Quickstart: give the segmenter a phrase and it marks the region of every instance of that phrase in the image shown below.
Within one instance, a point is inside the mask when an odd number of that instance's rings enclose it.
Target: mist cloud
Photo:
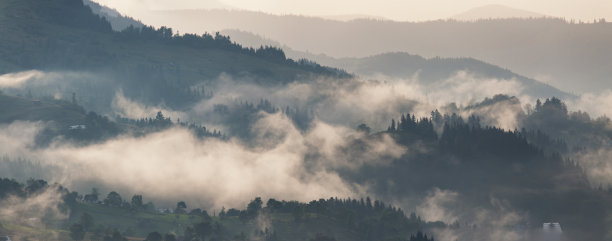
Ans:
[[[186,120],[187,114],[183,112],[174,110],[163,106],[148,106],[135,101],[131,100],[124,95],[122,91],[117,91],[111,105],[114,112],[114,114],[132,119],[150,118],[154,118],[159,110],[166,116],[164,117],[169,117],[175,121],[178,119]]]
[[[612,90],[605,90],[598,93],[587,93],[580,95],[580,97],[576,99],[567,101],[568,106],[573,109],[585,111],[591,115],[597,117],[604,115],[608,117],[612,117]]]
[[[30,122],[16,121],[10,124],[0,125],[0,144],[0,154],[8,158],[17,158],[21,156],[27,156],[30,152],[30,148],[33,148],[35,141],[36,135],[44,128],[44,124],[40,122]]]
[[[429,192],[423,203],[417,206],[417,212],[427,221],[440,221],[451,224],[457,221],[458,217],[454,214],[452,212],[449,207],[454,206],[459,194],[455,192],[447,190],[443,190],[436,188]]]
[[[33,195],[26,198],[11,196],[0,201],[0,219],[10,222],[37,228],[45,228],[45,223],[61,221],[67,218],[67,214],[59,210],[59,207],[63,202],[61,193],[52,187],[50,187],[39,193]]]
[[[359,185],[345,181],[339,173],[345,169],[353,170],[368,165],[386,165],[392,160],[412,151],[409,147],[398,146],[389,136],[367,137],[353,128],[358,124],[365,123],[377,130],[385,129],[391,118],[397,118],[402,113],[410,112],[420,117],[428,117],[431,110],[456,111],[465,118],[472,114],[483,116],[483,124],[499,126],[505,129],[515,129],[522,113],[521,102],[531,100],[530,96],[522,95],[523,87],[516,80],[482,79],[463,72],[438,84],[426,85],[415,79],[391,79],[376,81],[358,78],[344,81],[317,79],[312,82],[298,81],[285,85],[266,88],[224,75],[220,76],[211,99],[202,100],[191,108],[179,111],[158,105],[152,106],[132,100],[117,91],[112,103],[115,114],[135,119],[154,116],[158,110],[175,119],[200,121],[208,127],[225,125],[224,119],[214,119],[215,105],[233,103],[245,100],[255,104],[261,99],[269,100],[278,107],[288,106],[311,109],[314,114],[311,125],[305,130],[297,128],[289,117],[279,112],[272,114],[260,112],[251,130],[256,135],[252,144],[237,138],[226,140],[197,138],[188,129],[174,128],[140,137],[124,136],[90,146],[74,146],[57,142],[45,149],[33,148],[34,138],[44,128],[44,123],[18,122],[0,127],[0,153],[14,159],[21,157],[35,161],[57,173],[51,181],[62,183],[70,188],[83,192],[97,186],[105,191],[117,190],[126,198],[139,193],[161,205],[170,205],[179,200],[186,201],[190,207],[214,208],[229,207],[241,207],[255,196],[304,201],[326,197],[360,197],[370,195],[367,184]],[[523,233],[515,229],[523,220],[522,215],[498,201],[492,201],[492,209],[455,209],[462,202],[460,193],[434,188],[415,210],[427,221],[464,222],[481,227],[482,236],[495,240],[521,240]],[[612,170],[607,164],[612,155],[606,148],[579,156],[585,161],[589,177],[602,183],[609,183]],[[517,95],[518,99],[472,108],[465,108],[498,93]],[[448,238],[464,237],[474,230],[449,228],[436,231],[438,236]],[[583,104],[606,103],[608,94],[586,95],[578,102]],[[347,151],[351,145],[364,145],[363,151]],[[448,103],[455,103],[454,108],[449,107]]]
[[[27,71],[8,73],[0,76],[0,88],[7,88],[22,89],[27,87],[30,88],[43,88],[52,86],[58,89],[58,86],[63,86],[60,88],[65,88],[74,83],[86,83],[87,81],[91,81],[98,78],[94,75],[86,72],[65,71],[55,72],[51,71],[27,70]]]
[[[20,72],[14,73],[10,73],[2,75],[0,75],[0,88],[5,88],[9,87],[16,88],[20,87],[30,80],[37,80],[42,78],[46,75],[43,72],[35,70],[31,70],[29,71]]]
[[[480,118],[480,124],[484,126],[493,126],[511,131],[520,128],[519,123],[526,115],[519,99],[510,97],[510,98],[501,97],[500,100],[494,100],[494,99],[499,96],[493,97],[493,103],[487,103],[489,104],[470,106],[458,112],[465,119],[469,118],[469,116],[474,115]],[[484,102],[492,99],[486,98]]]
[[[505,94],[518,97],[522,100],[531,101],[531,97],[522,94],[524,87],[517,81],[513,79],[501,79],[479,78],[467,72],[461,71],[451,78],[432,84],[424,84],[419,81],[417,76],[411,79],[397,79],[380,77],[376,80],[357,78],[346,80],[340,80],[323,78],[310,81],[297,81],[286,85],[273,87],[262,87],[249,81],[237,80],[226,74],[221,75],[213,88],[214,92],[213,98],[203,100],[194,106],[189,118],[200,120],[208,124],[217,125],[222,124],[223,120],[215,120],[212,116],[215,105],[233,103],[240,101],[248,101],[252,103],[257,103],[262,99],[268,100],[274,105],[281,108],[286,106],[310,110],[321,121],[337,125],[342,125],[353,128],[362,123],[369,125],[375,130],[385,130],[392,118],[396,118],[402,113],[411,113],[421,117],[428,117],[431,111],[437,109],[444,110],[449,103],[454,103],[460,107],[464,107],[498,94]],[[521,106],[504,106],[500,104],[488,110],[495,110],[495,115],[489,113],[490,125],[500,125],[507,129],[516,128],[518,113],[522,111]],[[466,116],[476,112],[472,111],[458,113]],[[477,113],[487,113],[483,110]],[[449,110],[449,114],[453,111],[461,110]]]
[[[527,228],[527,218],[528,214],[519,212],[513,209],[510,204],[501,199],[496,198],[492,196],[489,199],[489,205],[482,206],[482,204],[475,206],[471,205],[464,200],[461,194],[453,191],[435,188],[430,191],[421,204],[417,206],[417,212],[423,218],[428,221],[442,221],[450,226],[434,229],[434,234],[437,240],[467,240],[486,241],[490,240],[513,241],[529,240],[530,234]]]
[[[113,81],[90,73],[70,72],[44,72],[34,70],[23,72],[7,74],[0,77],[12,88],[27,88],[38,94],[54,96],[58,99],[78,91],[77,97],[91,98],[99,94],[87,93],[89,91],[108,91],[115,96],[107,99],[111,102],[111,109],[105,104],[92,103],[96,99],[88,99],[81,104],[94,111],[136,119],[153,117],[159,111],[172,118],[196,122],[222,131],[227,120],[213,116],[215,105],[220,104],[226,105],[243,101],[257,103],[262,99],[268,100],[274,105],[281,108],[288,107],[310,111],[321,121],[337,125],[343,125],[353,128],[362,123],[368,124],[375,130],[385,130],[391,118],[397,118],[400,114],[409,112],[418,116],[429,116],[429,112],[435,109],[443,110],[449,103],[454,103],[461,108],[497,94],[516,96],[525,103],[530,103],[532,98],[523,94],[524,87],[515,79],[482,78],[465,71],[460,71],[450,78],[430,84],[421,82],[416,74],[412,79],[398,79],[379,76],[374,80],[359,77],[348,80],[341,80],[326,78],[311,80],[297,80],[286,85],[272,86],[262,86],[247,77],[236,79],[227,74],[222,74],[208,86],[214,93],[212,98],[202,100],[190,109],[176,110],[157,104],[141,103],[124,95],[121,90],[114,90],[110,85]],[[506,108],[502,111],[492,108],[498,112],[497,116],[490,115],[492,124],[508,128],[516,128],[516,121],[511,118],[517,110],[512,108]],[[459,113],[468,117],[471,112]]]
[[[593,150],[586,149],[575,154],[572,157],[579,161],[580,165],[585,171],[585,173],[588,177],[593,187],[597,187],[600,186],[606,188],[612,187],[612,142],[605,144],[600,148]]]
[[[362,119],[378,129],[385,129],[391,118],[396,118],[401,113],[409,112],[421,117],[428,117],[431,111],[438,109],[442,110],[450,103],[454,103],[461,108],[498,94],[505,94],[525,98],[521,96],[523,87],[518,81],[511,79],[507,80],[503,79],[478,78],[467,72],[461,71],[451,78],[432,84],[422,84],[416,75],[414,79],[384,79],[384,81],[371,81],[361,80],[360,84],[353,88],[342,88],[333,95],[337,98],[332,98],[325,106],[330,108],[318,111],[322,116],[326,114],[339,113],[338,115],[352,117],[347,119]],[[501,120],[496,122],[512,125],[511,120]],[[333,121],[342,121],[341,117]]]
[[[255,196],[305,201],[322,197],[343,196],[360,196],[364,188],[344,181],[335,170],[378,160],[377,154],[397,156],[403,154],[403,149],[393,143],[390,137],[366,143],[366,150],[370,153],[362,158],[361,162],[353,156],[343,154],[341,149],[349,145],[345,140],[353,136],[358,137],[359,133],[346,128],[336,127],[322,123],[316,124],[312,131],[303,133],[296,129],[288,118],[279,113],[270,115],[262,113],[263,117],[257,124],[261,135],[260,142],[272,142],[250,147],[238,140],[199,139],[186,129],[175,128],[141,137],[124,136],[103,143],[82,147],[57,144],[47,149],[37,150],[28,147],[31,138],[18,141],[10,140],[14,129],[29,129],[29,133],[38,130],[35,123],[16,123],[6,127],[7,131],[0,132],[0,141],[16,143],[3,151],[21,153],[25,158],[39,160],[44,164],[61,170],[61,175],[56,175],[55,181],[77,190],[89,190],[95,182],[101,187],[115,189],[124,195],[142,193],[145,197],[165,203],[172,203],[180,199],[203,207],[240,206]],[[320,148],[319,157],[306,161],[305,155],[311,152],[314,146]]]

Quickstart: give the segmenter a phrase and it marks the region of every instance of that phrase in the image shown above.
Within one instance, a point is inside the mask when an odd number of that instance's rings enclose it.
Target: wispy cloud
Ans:
[[[9,87],[16,88],[20,87],[30,80],[37,80],[42,78],[46,75],[43,72],[35,70],[31,70],[29,71],[20,72],[14,73],[10,73],[2,75],[0,75],[0,88],[4,88]]]
[[[13,143],[10,148],[3,151],[21,153],[24,158],[39,160],[44,164],[61,170],[61,174],[53,180],[79,190],[89,190],[92,183],[97,183],[100,187],[116,189],[125,195],[140,193],[151,199],[171,203],[181,199],[205,207],[240,206],[255,196],[305,201],[322,197],[337,196],[360,196],[361,187],[344,181],[335,170],[361,164],[368,159],[377,159],[375,155],[401,155],[403,148],[393,144],[392,140],[385,138],[368,142],[370,154],[363,156],[361,161],[353,156],[349,159],[339,149],[350,145],[347,137],[360,135],[351,129],[339,128],[324,124],[317,124],[311,132],[302,133],[294,127],[291,120],[280,114],[266,115],[256,124],[260,135],[259,141],[268,143],[250,147],[238,140],[198,139],[185,129],[175,128],[141,137],[124,136],[102,143],[83,147],[69,146],[58,144],[46,149],[39,150],[30,148],[31,138],[20,140],[11,139],[11,131],[0,132],[0,139],[3,143]],[[29,129],[35,132],[37,126],[17,122],[6,129]],[[307,158],[316,142],[320,149],[318,158]]]
[[[116,92],[115,96],[112,102],[112,108],[115,114],[120,116],[129,118],[133,119],[150,118],[154,118],[159,110],[163,113],[165,117],[170,117],[174,122],[178,119],[185,121],[187,116],[186,112],[178,111],[174,110],[164,106],[150,106],[131,100],[125,96],[121,90]]]

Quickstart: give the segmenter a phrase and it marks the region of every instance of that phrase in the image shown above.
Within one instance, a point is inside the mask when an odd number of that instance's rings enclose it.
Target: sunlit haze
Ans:
[[[365,15],[403,21],[422,21],[440,19],[445,19],[477,7],[494,4],[503,5],[514,8],[540,13],[545,15],[587,21],[603,18],[612,19],[612,1],[602,0],[540,0],[536,1],[530,0],[499,0],[495,1],[477,0],[464,0],[460,1],[450,0],[407,1],[403,0],[336,0],[332,1],[320,0],[263,0],[259,1],[239,0],[206,0],[202,1],[196,0],[179,0],[175,1],[163,0],[95,0],[100,3],[116,9],[126,14],[137,16],[143,9],[156,10],[210,8],[230,8],[259,11],[276,14],[293,14],[315,16],[355,15]]]

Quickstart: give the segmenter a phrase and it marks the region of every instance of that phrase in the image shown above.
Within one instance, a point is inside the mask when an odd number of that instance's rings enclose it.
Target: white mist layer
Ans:
[[[161,111],[165,117],[168,117],[175,121],[179,119],[185,120],[187,114],[183,112],[173,110],[163,106],[150,106],[144,105],[135,101],[131,100],[124,95],[122,91],[117,91],[111,105],[113,109],[115,114],[125,118],[135,119],[148,118],[155,118],[157,112]]]
[[[194,206],[219,208],[223,206],[240,207],[256,196],[305,201],[326,197],[336,197],[363,196],[364,188],[345,182],[334,170],[338,168],[352,168],[364,162],[376,165],[381,156],[396,158],[406,151],[386,136],[379,141],[367,141],[367,155],[361,155],[357,160],[337,149],[351,144],[344,141],[361,135],[350,129],[319,123],[309,133],[300,133],[292,124],[290,120],[280,114],[264,116],[257,124],[262,137],[258,141],[272,143],[263,147],[250,148],[237,140],[224,141],[212,138],[203,140],[198,139],[188,130],[175,128],[141,137],[122,137],[99,144],[82,147],[67,146],[58,144],[44,150],[35,150],[27,147],[33,141],[34,135],[15,141],[13,130],[28,130],[27,133],[35,133],[41,128],[33,123],[15,123],[4,128],[0,133],[0,139],[3,143],[12,142],[13,146],[1,145],[0,153],[16,153],[25,158],[39,160],[50,167],[59,167],[61,174],[48,181],[62,183],[71,189],[90,190],[92,183],[116,190],[128,198],[133,194],[143,194],[148,200],[158,200],[163,203],[175,203],[178,199],[186,201]],[[319,152],[319,158],[306,160],[305,155]]]
[[[598,93],[587,93],[583,94],[577,99],[568,101],[568,106],[573,109],[577,110],[581,110],[586,112],[595,117],[603,116],[612,117],[612,90],[605,90]]]
[[[69,216],[59,210],[58,205],[63,204],[62,195],[53,187],[49,187],[44,191],[25,198],[10,196],[0,201],[0,220],[7,221],[36,228],[45,228],[44,222],[57,221],[66,219]]]
[[[238,101],[247,101],[257,104],[262,98],[281,108],[287,106],[292,107],[305,108],[312,111],[317,118],[324,122],[353,128],[362,123],[369,125],[375,130],[384,130],[389,125],[392,118],[397,118],[403,113],[409,113],[414,114],[418,117],[429,117],[431,111],[438,109],[443,110],[450,103],[455,103],[455,106],[464,107],[481,101],[485,98],[500,94],[515,96],[526,103],[533,101],[531,97],[521,94],[524,88],[518,81],[511,79],[485,79],[477,78],[468,72],[459,72],[454,76],[437,84],[425,86],[416,79],[386,79],[382,81],[375,81],[358,78],[349,80],[319,79],[312,81],[294,82],[282,87],[263,87],[234,79],[228,75],[222,74],[216,82],[213,98],[204,100],[194,106],[190,115],[190,119],[197,119],[209,124],[217,125],[222,124],[210,119],[216,104],[226,104]],[[498,106],[495,114],[489,114],[491,125],[498,125],[505,129],[512,129],[517,128],[517,116],[524,110],[515,107]],[[454,111],[466,118],[475,111],[464,111],[460,109],[448,110]]]
[[[39,79],[46,75],[45,74],[45,73],[35,70],[32,70],[28,71],[13,73],[7,73],[9,74],[0,75],[0,88],[5,88],[9,87],[16,88],[21,86],[27,82],[27,81]]]
[[[438,240],[465,240],[486,241],[490,240],[511,241],[517,241],[532,240],[527,229],[527,214],[518,212],[511,207],[506,201],[498,199],[492,196],[489,200],[487,207],[471,207],[463,204],[461,198],[461,194],[453,191],[434,188],[428,192],[422,203],[417,206],[417,212],[424,220],[433,222],[437,221],[441,221],[450,226],[433,229],[434,237]]]
[[[27,71],[8,73],[0,76],[0,88],[9,88],[22,89],[28,87],[38,88],[46,86],[46,85],[55,84],[68,81],[72,82],[79,81],[90,81],[94,76],[93,74],[84,72],[65,71],[59,72],[48,72],[37,70],[27,70]]]

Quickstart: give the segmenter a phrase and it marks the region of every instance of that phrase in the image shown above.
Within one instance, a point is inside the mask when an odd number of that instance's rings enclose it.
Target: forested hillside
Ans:
[[[246,207],[238,208],[221,209],[218,213],[190,207],[183,201],[177,201],[176,207],[156,209],[155,204],[144,199],[142,195],[134,195],[130,198],[123,198],[116,192],[112,191],[105,195],[100,194],[95,187],[89,195],[72,192],[58,184],[50,184],[43,180],[30,179],[24,184],[3,177],[0,181],[0,201],[22,200],[26,202],[32,199],[55,195],[61,198],[61,202],[49,204],[38,211],[46,212],[46,220],[35,220],[41,225],[38,229],[27,229],[28,222],[20,218],[11,222],[1,231],[15,239],[76,240],[141,240],[146,237],[146,240],[267,240],[271,241],[290,240],[388,240],[431,241],[434,237],[429,238],[422,231],[445,226],[444,222],[430,223],[422,220],[413,213],[408,215],[402,210],[377,200],[373,201],[368,197],[360,200],[335,198],[313,200],[308,203],[270,199],[265,202],[258,197],[250,201]],[[34,210],[41,207],[28,207]]]
[[[183,107],[201,98],[195,95],[191,89],[195,84],[212,85],[222,72],[251,79],[257,83],[273,85],[308,79],[318,76],[349,77],[344,72],[308,62],[287,59],[282,50],[270,47],[246,48],[232,42],[229,37],[217,34],[190,35],[179,35],[170,28],[132,27],[119,32],[113,31],[110,24],[104,19],[95,14],[79,0],[55,0],[51,1],[33,0],[8,0],[0,3],[0,18],[1,22],[0,35],[0,53],[3,57],[0,61],[0,73],[16,72],[34,69],[49,71],[74,71],[94,73],[105,77],[103,82],[114,82],[113,88],[95,90],[105,92],[112,97],[117,89],[122,89],[127,96],[153,103],[164,103],[172,106]],[[89,90],[78,89],[71,87],[84,96],[92,94]]]
[[[181,34],[172,28],[144,26],[103,6],[79,0],[1,0],[0,5],[0,239],[22,240],[182,241],[434,241],[540,241],[552,236],[569,240],[602,241],[612,238],[612,124],[608,92],[574,95],[514,72],[473,58],[426,58],[421,55],[393,52],[362,58],[332,58],[302,53],[334,66],[328,67],[306,59],[289,59],[280,44],[240,45],[222,33]],[[557,27],[558,19],[481,21],[472,23],[432,22],[417,24],[362,21],[339,23],[325,19],[330,25],[310,37],[335,36],[323,30],[369,23],[358,28],[369,37],[342,42],[337,51],[385,34],[366,31],[374,26],[421,26],[441,41],[450,39],[435,30],[446,24],[468,27],[486,25],[485,30],[502,23],[523,25],[524,21]],[[573,27],[606,28],[604,22]],[[386,47],[375,43],[366,52]],[[293,16],[273,19],[305,19]],[[105,17],[114,18],[114,27]]]

